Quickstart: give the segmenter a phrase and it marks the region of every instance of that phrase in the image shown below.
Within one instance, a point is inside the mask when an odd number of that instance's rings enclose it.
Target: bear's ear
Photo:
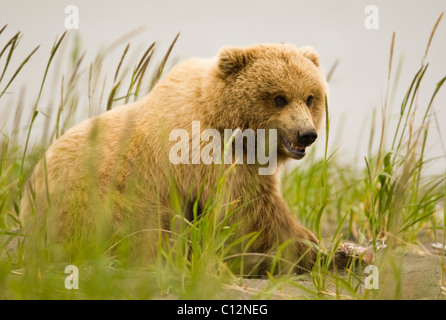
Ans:
[[[225,77],[238,74],[241,70],[247,66],[253,58],[251,54],[245,49],[236,47],[231,47],[227,46],[229,47],[224,47],[220,50],[218,64],[219,69],[221,72],[223,77]]]
[[[299,49],[299,50],[303,56],[304,56],[310,60],[318,67],[320,66],[319,54],[317,52],[313,47],[309,46],[306,46]]]

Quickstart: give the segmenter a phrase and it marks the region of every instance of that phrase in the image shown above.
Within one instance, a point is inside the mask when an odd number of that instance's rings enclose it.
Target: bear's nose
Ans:
[[[298,132],[297,138],[298,144],[305,146],[308,146],[312,144],[317,138],[317,132],[313,129],[302,132]]]

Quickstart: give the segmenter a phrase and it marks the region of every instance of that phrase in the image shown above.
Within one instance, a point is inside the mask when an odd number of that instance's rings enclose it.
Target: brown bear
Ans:
[[[158,230],[174,230],[179,207],[184,218],[190,220],[196,218],[208,201],[214,199],[216,186],[221,182],[221,165],[190,161],[173,164],[168,155],[177,142],[169,138],[172,130],[181,129],[187,133],[190,149],[195,150],[192,122],[199,121],[201,134],[209,128],[221,133],[221,149],[227,142],[223,134],[225,129],[276,130],[277,169],[270,174],[259,174],[260,164],[257,160],[253,163],[224,164],[225,199],[233,208],[227,223],[236,226],[235,238],[252,233],[256,235],[246,251],[263,254],[272,254],[283,244],[287,244],[280,257],[292,262],[298,262],[298,270],[309,270],[315,261],[317,238],[308,230],[299,224],[281,196],[279,185],[279,169],[288,159],[300,159],[305,156],[306,148],[314,142],[324,117],[326,89],[327,85],[319,64],[319,56],[312,47],[297,48],[290,44],[261,44],[244,48],[223,47],[216,59],[194,59],[178,64],[164,77],[146,97],[131,104],[115,108],[96,118],[87,120],[69,130],[52,145],[36,167],[27,184],[21,206],[21,217],[24,228],[30,235],[39,234],[40,238],[28,239],[35,247],[49,243],[61,244],[61,250],[81,250],[92,241],[104,241],[90,236],[100,233],[106,238],[112,235],[131,238],[131,249],[137,259],[151,260],[157,253]],[[205,147],[208,142],[200,140],[198,147]],[[180,203],[173,206],[173,193]]]

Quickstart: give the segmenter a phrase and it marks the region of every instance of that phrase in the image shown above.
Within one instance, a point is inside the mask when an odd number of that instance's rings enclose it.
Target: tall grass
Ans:
[[[392,37],[389,62],[387,93],[382,104],[380,128],[374,120],[370,134],[370,142],[379,131],[379,149],[373,153],[371,146],[360,170],[338,162],[330,144],[330,109],[327,100],[324,157],[318,160],[313,152],[300,165],[283,173],[282,190],[284,197],[299,221],[316,233],[326,254],[320,257],[310,274],[274,276],[274,264],[281,263],[280,250],[273,256],[263,256],[274,263],[259,287],[233,272],[230,266],[238,260],[243,271],[243,261],[250,259],[249,244],[257,235],[247,235],[242,239],[230,240],[236,226],[227,225],[228,218],[234,213],[233,204],[228,202],[224,188],[227,172],[222,171],[219,183],[214,187],[212,200],[208,201],[199,216],[196,202],[193,209],[195,219],[191,222],[184,220],[178,194],[172,191],[171,200],[177,212],[174,218],[180,221],[174,230],[143,230],[139,232],[156,232],[160,238],[156,263],[136,268],[126,262],[125,253],[133,234],[114,235],[105,243],[90,242],[88,248],[91,254],[76,262],[81,274],[79,290],[67,290],[64,286],[66,263],[52,262],[44,255],[36,255],[37,262],[23,259],[23,238],[19,216],[24,184],[37,161],[51,142],[58,138],[72,125],[76,112],[91,116],[111,109],[116,105],[133,101],[148,93],[163,75],[178,35],[158,64],[154,65],[155,42],[151,43],[136,62],[129,61],[132,45],[127,43],[113,73],[106,74],[102,68],[106,53],[100,52],[88,66],[78,39],[74,39],[74,47],[70,57],[71,69],[60,78],[59,104],[49,115],[41,112],[39,101],[48,89],[46,80],[66,38],[65,34],[56,39],[50,51],[37,96],[31,106],[23,105],[22,93],[8,91],[15,80],[26,75],[26,67],[39,47],[30,52],[18,66],[11,66],[11,58],[19,49],[20,31],[6,41],[1,34],[7,27],[0,28],[0,108],[5,108],[5,96],[16,96],[18,100],[11,129],[7,132],[2,129],[0,141],[0,299],[36,298],[47,299],[111,298],[138,299],[165,298],[209,299],[222,298],[349,298],[362,299],[391,297],[404,298],[403,275],[405,253],[421,247],[417,236],[426,229],[433,241],[445,243],[445,173],[427,177],[423,169],[431,160],[425,155],[434,101],[446,78],[439,79],[427,106],[419,105],[417,100],[424,77],[429,71],[427,56],[436,29],[441,19],[441,14],[430,36],[422,64],[407,85],[408,89],[399,106],[396,129],[391,131],[388,118],[392,109],[388,97],[396,89],[391,86],[393,53],[395,49],[395,33]],[[334,270],[329,267],[338,247],[344,241],[376,244],[378,239],[385,239],[389,246],[376,262],[380,270],[389,270],[380,284],[392,290],[364,290],[362,271],[353,267],[345,270]],[[35,121],[44,117],[51,118],[45,129],[46,137],[41,144],[30,145],[30,137],[36,133]],[[440,287],[445,287],[445,267],[443,258]],[[248,245],[237,255],[231,250],[243,243]],[[82,103],[79,96],[87,94],[89,103]],[[26,117],[31,117],[24,130],[20,126]],[[97,210],[106,210],[104,204],[98,201]],[[423,109],[421,120],[414,116]]]

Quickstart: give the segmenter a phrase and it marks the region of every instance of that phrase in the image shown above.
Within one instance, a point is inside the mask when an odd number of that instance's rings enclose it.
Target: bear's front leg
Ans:
[[[302,273],[311,271],[317,257],[317,248],[318,240],[314,234],[299,224],[280,195],[270,189],[267,193],[260,192],[245,203],[244,209],[240,212],[241,220],[238,237],[252,233],[254,234],[254,239],[251,243],[249,239],[244,242],[250,246],[241,249],[248,254],[245,255],[249,258],[249,252],[253,254],[253,259],[244,259],[249,262],[243,271],[246,274],[264,273],[269,270],[278,273],[288,273],[293,272]],[[279,259],[275,261],[274,268],[271,268],[274,260],[271,258],[280,252]],[[259,191],[264,188],[258,188]]]
[[[260,210],[259,215],[269,215],[270,224],[265,227],[264,241],[269,244],[270,249],[280,250],[283,245],[283,250],[280,257],[285,260],[281,265],[279,272],[288,272],[290,267],[295,268],[296,273],[310,272],[317,258],[317,248],[318,240],[314,234],[297,222],[295,215],[292,214],[284,200],[280,197],[272,198],[268,207],[265,202],[262,209],[260,206],[255,210]]]

